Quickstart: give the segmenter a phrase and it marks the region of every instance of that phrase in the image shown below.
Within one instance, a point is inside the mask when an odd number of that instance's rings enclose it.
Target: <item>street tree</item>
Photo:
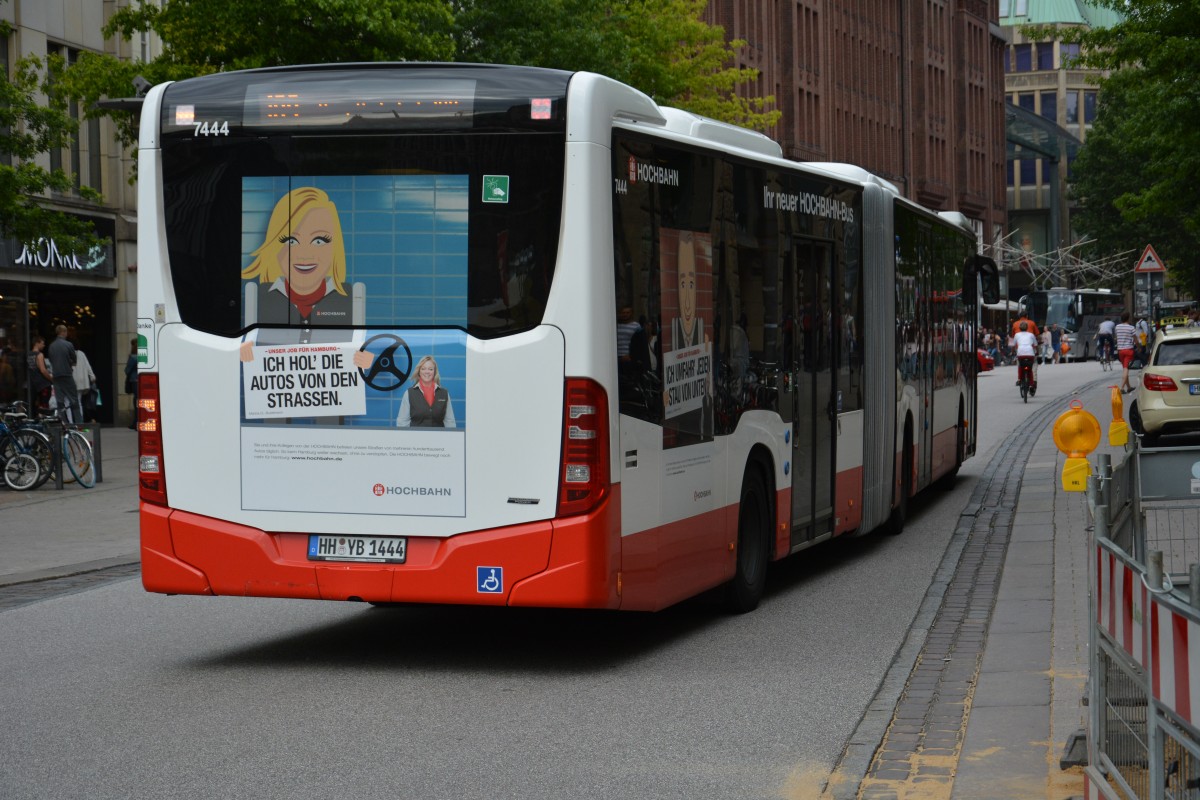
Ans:
[[[658,101],[730,123],[766,131],[778,121],[781,112],[773,109],[774,97],[747,97],[736,90],[754,84],[759,71],[736,66],[738,51],[747,45],[743,40],[726,41],[724,30],[703,21],[707,0],[620,0],[600,4],[585,0],[464,0],[457,15],[458,60],[491,63],[515,63],[552,68],[598,72],[638,88]]]
[[[746,98],[736,91],[756,80],[757,71],[734,66],[742,41],[725,42],[723,30],[702,21],[706,0],[618,0],[601,4],[584,0],[345,0],[176,0],[162,5],[141,0],[116,12],[105,27],[104,34],[129,39],[143,32],[155,32],[163,42],[163,53],[148,63],[122,61],[110,55],[83,53],[65,78],[68,90],[87,104],[91,113],[113,116],[126,146],[137,139],[133,114],[94,107],[98,100],[131,96],[139,74],[151,84],[226,70],[291,64],[394,60],[432,60],[516,64],[598,72],[635,86],[660,101],[732,123],[767,131],[778,119],[779,112],[771,109],[773,98]]]
[[[1196,187],[1200,185],[1200,37],[1196,37],[1196,19],[1200,18],[1200,0],[1094,0],[1122,14],[1122,21],[1109,28],[1058,30],[1057,37],[1081,44],[1080,65],[1108,72],[1102,80],[1097,119],[1072,169],[1072,191],[1084,208],[1076,220],[1079,229],[1111,251],[1134,249],[1138,252],[1149,242],[1167,263],[1174,281],[1189,286],[1194,297],[1200,297],[1200,272],[1194,258],[1200,247],[1200,209]]]
[[[93,226],[84,220],[43,204],[49,194],[75,194],[89,201],[100,201],[99,193],[87,186],[77,185],[74,175],[60,168],[49,168],[38,162],[53,150],[70,146],[79,124],[68,112],[68,102],[59,85],[62,63],[60,58],[27,56],[17,60],[11,74],[0,70],[0,236],[14,239],[26,246],[36,246],[40,240],[53,238],[62,252],[83,253],[104,243],[95,235]],[[12,27],[0,21],[0,36],[11,36]]]
[[[138,75],[152,84],[229,70],[311,63],[366,62],[385,60],[450,60],[453,55],[453,15],[448,0],[172,0],[168,4],[138,0],[136,4],[118,10],[104,27],[104,35],[128,40],[149,31],[162,40],[163,53],[147,63],[122,60],[107,54],[84,53],[63,77],[67,91],[87,104],[89,114],[112,116],[117,122],[122,143],[130,146],[136,141],[135,114],[96,107],[101,99],[133,96]]]

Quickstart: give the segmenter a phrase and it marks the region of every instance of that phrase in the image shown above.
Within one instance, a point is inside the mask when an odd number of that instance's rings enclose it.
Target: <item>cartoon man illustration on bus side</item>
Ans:
[[[680,231],[678,242],[677,276],[679,315],[672,321],[672,349],[681,349],[701,344],[707,340],[704,330],[703,320],[696,316],[697,302],[696,249],[695,234],[690,231]]]

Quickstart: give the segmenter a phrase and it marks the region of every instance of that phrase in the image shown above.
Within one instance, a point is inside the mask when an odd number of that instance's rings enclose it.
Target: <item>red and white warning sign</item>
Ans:
[[[1134,272],[1139,273],[1166,272],[1166,267],[1159,258],[1152,245],[1147,245],[1136,266]]]

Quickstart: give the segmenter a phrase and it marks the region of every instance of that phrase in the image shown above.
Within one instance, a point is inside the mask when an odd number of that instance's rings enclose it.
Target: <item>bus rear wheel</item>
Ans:
[[[772,526],[767,494],[762,478],[755,469],[749,468],[746,473],[743,483],[739,507],[738,532],[735,575],[727,586],[727,605],[733,613],[744,613],[754,610],[761,600],[765,587],[767,566],[769,559],[769,534]]]

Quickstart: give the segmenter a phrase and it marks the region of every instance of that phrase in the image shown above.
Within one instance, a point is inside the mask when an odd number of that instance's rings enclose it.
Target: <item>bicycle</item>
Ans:
[[[26,491],[35,489],[42,485],[49,477],[53,463],[53,449],[48,438],[38,432],[14,426],[20,416],[6,411],[0,421],[0,463],[6,485],[17,491]]]
[[[1035,360],[1035,356],[1020,356],[1017,358],[1018,364],[1018,383],[1023,402],[1027,403],[1030,396],[1033,396],[1036,392],[1036,386],[1033,379],[1033,365]]]
[[[6,470],[5,481],[11,487],[23,492],[40,487],[54,472],[54,446],[47,435],[25,427],[25,415],[22,410],[22,403],[5,408],[0,423],[0,462]],[[33,459],[37,466],[37,473],[31,473],[23,458],[17,458],[24,455]],[[7,470],[12,467],[11,475]]]
[[[1113,346],[1111,341],[1107,339],[1101,339],[1098,343],[1097,356],[1103,371],[1110,371],[1113,369],[1112,356],[1112,350]]]
[[[6,413],[6,418],[14,421],[16,430],[42,436],[50,446],[48,455],[43,454],[39,459],[43,472],[39,485],[49,479],[57,465],[57,457],[60,453],[64,458],[69,476],[62,477],[65,482],[77,481],[82,488],[94,488],[95,482],[94,453],[90,442],[85,435],[65,419],[66,409],[59,409],[51,415],[32,420],[24,413],[24,402],[14,403]],[[62,426],[61,436],[56,443],[49,435],[46,424],[53,421]]]

